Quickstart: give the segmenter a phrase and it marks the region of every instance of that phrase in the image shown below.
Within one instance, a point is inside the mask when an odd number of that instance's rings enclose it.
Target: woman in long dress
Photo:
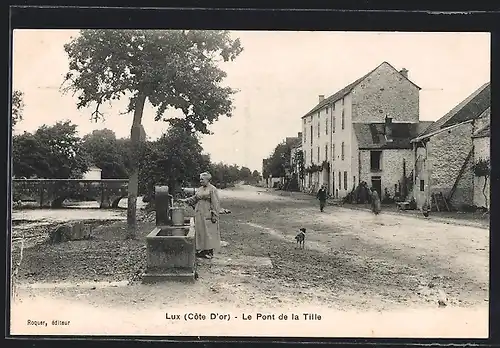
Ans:
[[[194,207],[195,213],[195,229],[196,257],[210,259],[213,257],[214,250],[217,251],[220,249],[220,234],[219,223],[220,201],[216,187],[210,183],[211,173],[205,172],[200,175],[200,182],[201,186],[197,189],[194,195],[188,198],[181,200]]]
[[[372,212],[376,215],[378,215],[381,211],[381,203],[380,198],[377,191],[373,187],[371,188],[372,192],[372,203],[371,201],[372,208]]]

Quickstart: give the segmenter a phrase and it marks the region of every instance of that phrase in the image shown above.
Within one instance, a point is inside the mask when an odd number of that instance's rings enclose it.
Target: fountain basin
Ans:
[[[172,226],[166,225],[160,226],[156,226],[146,238],[147,248],[147,266],[146,271],[143,275],[143,283],[152,283],[172,280],[181,281],[194,281],[196,270],[195,245],[195,235],[194,218],[184,219],[190,223],[180,226]]]

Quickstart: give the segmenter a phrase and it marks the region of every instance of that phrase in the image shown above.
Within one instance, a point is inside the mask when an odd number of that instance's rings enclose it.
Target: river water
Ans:
[[[83,220],[126,220],[127,199],[122,199],[119,204],[119,209],[99,209],[99,202],[71,202],[61,209],[13,209],[12,214],[12,224],[15,229],[31,228],[38,225],[44,225],[67,221]],[[146,204],[142,202],[142,196],[137,199],[137,209],[143,208]]]

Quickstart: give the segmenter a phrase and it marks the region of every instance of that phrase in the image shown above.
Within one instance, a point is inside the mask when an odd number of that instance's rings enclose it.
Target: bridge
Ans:
[[[73,179],[13,179],[13,183],[12,187],[13,193],[13,201],[34,201],[38,202],[40,207],[49,208],[61,208],[65,199],[87,199],[94,200],[100,203],[100,208],[117,208],[119,201],[123,198],[128,196],[128,179],[107,179],[95,180]]]

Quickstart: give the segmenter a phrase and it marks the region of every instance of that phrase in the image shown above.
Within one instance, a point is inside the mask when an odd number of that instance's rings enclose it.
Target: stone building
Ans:
[[[423,130],[433,122],[403,123],[393,123],[390,118],[386,118],[384,123],[357,123],[353,124],[355,134],[353,148],[357,150],[358,156],[358,175],[359,181],[365,181],[370,187],[374,187],[381,195],[382,199],[386,192],[392,197],[398,196],[402,199],[407,197],[412,187],[413,154],[411,140],[423,131]],[[357,181],[353,176],[353,182]]]
[[[480,87],[441,118],[434,122],[417,137],[412,140],[414,156],[414,186],[413,195],[419,209],[426,202],[430,203],[433,194],[442,193],[448,204],[457,209],[464,206],[470,206],[474,204],[474,177],[473,170],[474,156],[473,135],[480,129],[485,127],[490,121],[490,113],[491,91],[489,82]]]
[[[302,148],[308,173],[306,174],[305,189],[325,184],[331,195],[341,198],[348,194],[362,180],[376,187],[382,195],[386,188],[393,193],[395,187],[403,176],[403,158],[411,159],[411,148],[410,141],[422,127],[419,120],[419,87],[409,80],[407,69],[397,70],[387,62],[383,62],[373,70],[329,97],[319,96],[318,104],[302,118]],[[375,164],[377,157],[379,165],[371,168],[372,159]]]

